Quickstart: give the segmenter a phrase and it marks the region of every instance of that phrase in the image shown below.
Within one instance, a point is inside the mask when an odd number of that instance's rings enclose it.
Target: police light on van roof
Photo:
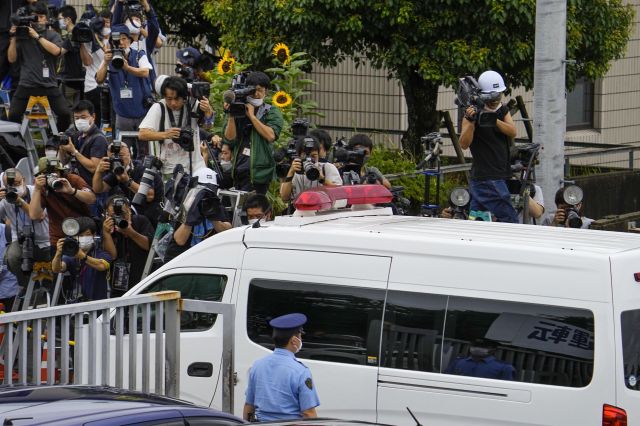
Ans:
[[[388,189],[381,185],[346,185],[348,186],[330,187],[320,187],[311,189],[301,193],[294,203],[296,210],[305,211],[320,211],[329,210],[336,207],[335,202],[343,200],[348,204],[353,205],[388,203],[393,199],[393,195]]]

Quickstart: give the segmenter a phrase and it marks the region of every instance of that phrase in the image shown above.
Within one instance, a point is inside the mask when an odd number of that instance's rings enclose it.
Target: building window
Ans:
[[[594,83],[584,77],[576,80],[576,84],[573,90],[567,94],[567,103],[566,126],[567,130],[576,130],[594,128]]]

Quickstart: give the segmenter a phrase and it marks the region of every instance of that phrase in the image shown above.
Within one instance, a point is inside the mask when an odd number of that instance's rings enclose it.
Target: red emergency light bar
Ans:
[[[348,186],[326,187],[321,187],[310,189],[301,193],[297,198],[294,203],[296,210],[305,211],[322,211],[329,210],[335,207],[335,202],[341,200],[346,200],[347,205],[377,204],[391,202],[393,195],[388,189],[381,185],[346,185]]]

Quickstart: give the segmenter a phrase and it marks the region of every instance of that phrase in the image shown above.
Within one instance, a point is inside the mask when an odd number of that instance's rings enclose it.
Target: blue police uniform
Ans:
[[[310,409],[319,406],[319,400],[310,370],[295,358],[292,352],[283,348],[276,348],[273,353],[257,361],[250,370],[248,387],[246,393],[246,403],[255,407],[256,418],[261,421],[292,419],[298,419],[302,417],[302,412]],[[290,314],[273,319],[269,324],[275,329],[292,329],[299,328],[306,323],[306,317],[302,314]]]
[[[515,372],[514,367],[497,359],[493,356],[488,356],[484,358],[476,359],[470,356],[465,358],[460,358],[453,361],[444,373],[450,374],[485,378],[507,380],[513,380]]]

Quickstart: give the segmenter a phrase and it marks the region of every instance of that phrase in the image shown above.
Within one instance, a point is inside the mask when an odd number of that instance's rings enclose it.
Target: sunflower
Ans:
[[[274,46],[272,53],[282,64],[288,65],[289,64],[291,60],[290,53],[289,49],[287,45],[283,43],[279,43]]]
[[[284,108],[288,106],[292,103],[292,97],[287,93],[283,91],[277,91],[272,97],[272,103],[279,108]]]
[[[222,75],[233,72],[235,60],[232,56],[226,56],[221,59],[220,60],[217,65],[217,70],[219,75]]]

